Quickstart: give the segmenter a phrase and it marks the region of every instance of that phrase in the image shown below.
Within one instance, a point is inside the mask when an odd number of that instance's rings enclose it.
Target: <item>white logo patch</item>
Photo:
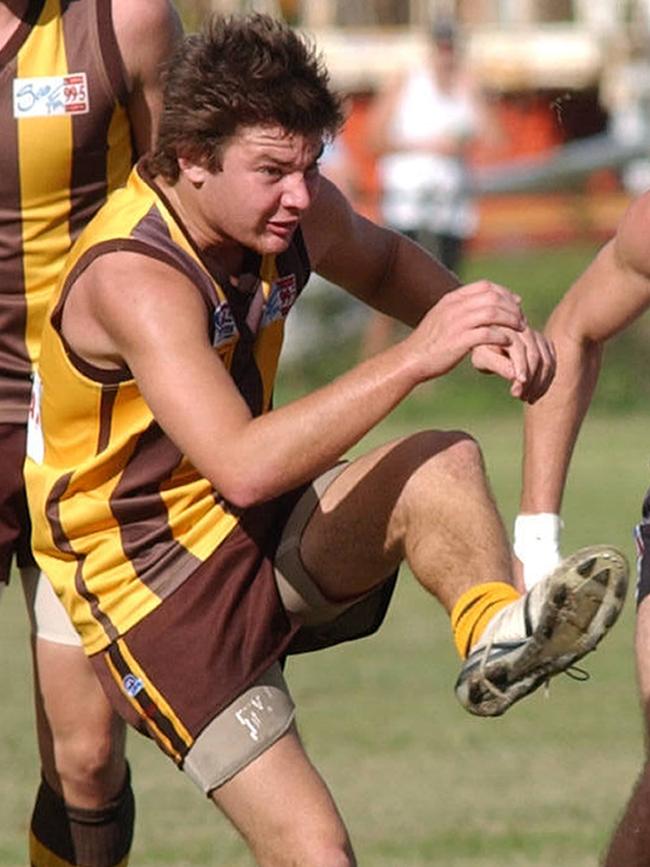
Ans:
[[[247,731],[250,738],[255,742],[259,741],[265,723],[273,714],[273,707],[265,701],[265,698],[272,695],[272,691],[267,687],[263,687],[256,693],[254,693],[246,703],[236,711],[235,716],[238,721]]]
[[[33,117],[62,116],[74,114],[86,114],[89,110],[89,98],[86,72],[82,72],[61,76],[22,78],[13,80],[13,114],[16,119]]]
[[[36,371],[33,377],[30,406],[29,409],[27,433],[27,454],[36,464],[42,464],[44,457],[44,438],[41,423],[41,412],[42,386],[40,378]]]

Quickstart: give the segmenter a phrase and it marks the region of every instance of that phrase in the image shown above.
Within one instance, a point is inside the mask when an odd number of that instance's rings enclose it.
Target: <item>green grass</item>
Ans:
[[[633,601],[629,600],[619,625],[587,663],[592,679],[578,684],[565,677],[554,679],[548,698],[540,691],[497,721],[467,716],[451,692],[458,668],[446,618],[405,573],[382,631],[374,638],[289,662],[288,675],[299,709],[299,721],[308,749],[332,788],[351,831],[361,864],[370,867],[504,867],[549,867],[554,864],[593,867],[639,767],[643,743],[633,675]],[[149,742],[133,734],[129,746],[139,815],[131,865],[248,867],[252,864],[235,834],[185,778]],[[645,484],[647,425],[644,417],[602,418],[589,418],[576,455],[566,501],[566,549],[598,540],[618,544],[633,558],[631,535]],[[38,773],[33,738],[25,619],[18,586],[13,584],[0,605],[2,721],[0,725],[0,804],[0,866],[20,867],[26,863],[24,841]],[[464,412],[449,412],[444,425],[467,427],[481,439],[493,485],[509,527],[515,514],[519,480],[519,419],[514,417],[483,418],[473,426]],[[411,418],[396,412],[366,444],[409,430]],[[421,425],[437,422],[422,417]]]

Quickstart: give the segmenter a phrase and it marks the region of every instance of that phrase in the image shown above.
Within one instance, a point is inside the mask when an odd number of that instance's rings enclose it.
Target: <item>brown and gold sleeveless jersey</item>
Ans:
[[[25,18],[0,53],[0,114],[3,123],[0,138],[0,422],[24,423],[28,415],[31,371],[39,353],[40,335],[46,306],[73,240],[105,200],[108,192],[125,181],[132,163],[131,133],[125,108],[127,94],[122,65],[111,21],[111,0],[30,0]]]
[[[30,416],[26,475],[35,555],[73,617],[88,653],[96,652],[153,610],[206,560],[237,525],[238,518],[161,430],[128,370],[99,370],[74,357],[61,338],[59,328],[68,287],[95,258],[117,249],[134,251],[167,263],[190,278],[207,306],[210,339],[255,416],[269,410],[286,317],[308,277],[309,264],[300,232],[285,253],[278,256],[247,255],[236,290],[224,274],[210,272],[168,203],[141,166],[134,169],[125,188],[116,192],[80,237],[66,265],[59,294],[46,321]]]

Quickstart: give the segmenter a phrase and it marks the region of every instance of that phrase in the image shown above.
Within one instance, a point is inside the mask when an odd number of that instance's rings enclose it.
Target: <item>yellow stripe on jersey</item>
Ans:
[[[257,340],[254,351],[255,360],[262,377],[264,393],[263,399],[265,409],[270,406],[275,380],[275,374],[278,364],[283,341],[285,320],[282,318],[268,324]],[[264,256],[259,274],[262,279],[265,302],[270,296],[273,283],[278,277],[277,265],[275,256]]]
[[[26,343],[31,361],[37,359],[44,310],[70,244],[69,226],[67,219],[69,208],[62,214],[59,204],[66,191],[69,200],[73,137],[71,116],[43,116],[18,119],[18,137],[21,195],[22,200],[31,204],[24,214],[23,233],[25,288],[27,310]],[[37,78],[43,76],[62,76],[68,73],[63,37],[63,25],[59,0],[46,0],[45,8],[39,20],[39,26],[33,28],[17,59],[17,74],[19,78]],[[48,163],[47,154],[49,150],[68,155],[68,160],[60,159]],[[46,148],[34,147],[34,141],[46,143]],[[41,59],[47,59],[47,65],[42,67]]]
[[[183,476],[187,476],[191,466],[185,459],[178,468],[161,487],[160,494],[167,508],[170,527],[174,539],[181,542],[186,549],[201,561],[206,560],[214,550],[230,533],[239,521],[235,516],[227,513],[211,499],[213,488],[206,479],[200,489],[195,480],[190,480],[186,486],[182,484]]]
[[[107,164],[106,169],[108,193],[123,185],[131,170],[133,159],[131,136],[129,121],[126,110],[122,106],[117,105],[110,123],[107,140],[108,144]]]
[[[81,475],[73,473],[58,506],[58,520],[69,545],[81,562],[92,552],[97,571],[104,574],[109,581],[125,588],[125,592],[113,600],[110,621],[118,620],[126,630],[139,621],[142,615],[155,609],[161,599],[138,579],[131,561],[125,559],[115,562],[115,551],[121,548],[121,528],[111,509],[111,496],[120,479],[120,466],[129,456],[136,442],[130,440],[118,451],[108,452],[103,461],[99,460]],[[44,400],[42,407],[42,422],[53,434],[45,440],[44,463],[56,463],[58,450],[65,451],[68,461],[84,465],[88,456],[95,454],[99,437],[101,391],[88,389],[89,383],[69,362],[61,345],[57,345],[58,359],[57,369],[71,374],[83,384],[87,400],[95,400],[96,410],[83,417],[68,415],[63,425],[48,416],[51,404]],[[80,596],[74,580],[67,579],[59,585],[63,604],[71,614],[88,654],[101,649],[110,638],[95,618],[87,601]],[[133,395],[138,391],[133,381],[120,385],[113,407],[133,406]],[[145,406],[146,424],[154,418]],[[85,533],[78,536],[78,526],[84,526]],[[93,491],[93,497],[87,496],[89,490]]]

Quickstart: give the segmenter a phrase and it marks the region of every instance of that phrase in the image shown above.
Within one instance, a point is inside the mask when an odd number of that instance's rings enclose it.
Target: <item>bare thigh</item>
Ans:
[[[435,532],[436,522],[443,518],[440,502],[462,497],[462,477],[450,483],[451,451],[474,441],[467,435],[459,432],[428,431],[385,444],[351,463],[324,492],[319,505],[305,528],[301,543],[301,556],[306,569],[329,599],[342,600],[366,592],[393,573],[405,556],[406,527],[426,522],[426,533]]]
[[[294,726],[290,731],[227,783],[212,793],[212,799],[241,833],[262,867],[290,867],[297,864],[307,867],[312,864],[355,865],[350,842],[342,819],[327,786],[306,755],[296,730]]]
[[[91,809],[99,808],[122,788],[125,771],[125,724],[113,711],[95,673],[80,644],[63,643],[32,636],[34,663],[34,689],[39,748],[43,771],[49,784],[75,806]],[[24,589],[31,619],[36,575],[25,569]]]

